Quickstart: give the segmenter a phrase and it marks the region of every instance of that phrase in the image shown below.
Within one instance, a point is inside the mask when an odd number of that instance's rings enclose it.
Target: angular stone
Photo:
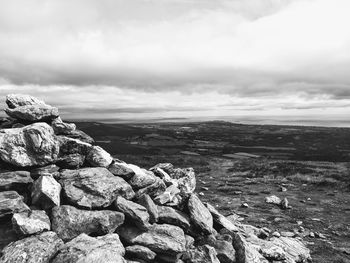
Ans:
[[[265,198],[265,202],[268,203],[278,205],[282,204],[281,203],[281,199],[278,197],[274,195],[270,196],[269,196]]]
[[[41,176],[43,175],[47,175],[51,176],[55,178],[58,178],[59,176],[59,168],[57,165],[53,164],[42,167],[36,168],[35,168],[30,171],[30,174],[32,178],[37,179]]]
[[[34,97],[26,94],[10,94],[6,96],[6,103],[8,106],[8,107],[12,109],[20,106],[33,105],[47,105],[45,102]]]
[[[181,193],[183,196],[187,196],[193,193],[196,187],[196,179],[195,175],[194,170],[193,168],[186,168],[180,169],[182,168],[176,168],[170,175],[172,178],[177,180],[178,188],[180,189]]]
[[[162,205],[169,203],[174,201],[174,199],[180,192],[176,185],[170,185],[170,186],[166,188],[165,192],[164,192],[156,197],[155,198],[154,200],[157,204]]]
[[[107,167],[112,163],[113,159],[109,153],[99,146],[93,146],[90,150],[86,158],[87,162],[92,166],[97,167]]]
[[[75,139],[64,136],[57,136],[57,140],[58,140],[60,146],[59,157],[62,157],[67,155],[74,154],[87,155],[88,153],[92,147],[92,145],[88,143]]]
[[[73,153],[75,154],[70,154],[59,157],[58,161],[56,163],[60,168],[65,169],[77,169],[83,166],[85,160],[85,156],[78,153]]]
[[[32,195],[32,203],[39,206],[44,209],[48,209],[60,205],[60,198],[61,186],[52,176],[46,175],[44,175],[40,177],[34,182],[31,197]]]
[[[159,217],[157,205],[155,205],[155,204],[149,195],[145,194],[146,195],[143,195],[137,199],[137,202],[146,208],[149,214],[149,219],[150,223],[155,223],[158,221],[158,217]]]
[[[192,263],[220,263],[219,259],[217,258],[217,254],[214,248],[208,245],[203,245],[191,250],[187,251],[184,257],[185,261],[185,262]]]
[[[23,201],[23,197],[18,194],[17,192],[13,191],[7,191],[3,192],[0,192],[0,218],[7,216],[13,215],[15,213],[21,212],[30,211],[30,209]]]
[[[64,134],[68,137],[74,139],[76,139],[89,144],[93,144],[95,142],[94,139],[81,130],[76,129],[73,131],[69,131],[71,132]]]
[[[143,231],[135,227],[126,225],[118,230],[119,233],[122,239],[129,244],[136,245],[141,245],[147,247],[156,253],[171,254],[183,253],[186,249],[185,245],[186,243],[186,239],[183,230],[179,227],[166,224],[158,225],[159,224],[154,224],[150,226],[149,231]]]
[[[233,231],[236,232],[239,230],[238,227],[224,216],[217,211],[213,206],[208,203],[206,203],[206,206],[210,212],[213,218],[213,220],[216,224],[221,226],[229,231]]]
[[[260,248],[259,251],[266,259],[271,260],[276,260],[281,261],[286,259],[286,254],[284,250],[280,247],[276,246],[264,246]]]
[[[94,238],[89,236],[85,234],[82,234],[77,237],[69,242],[63,245],[59,250],[56,257],[52,261],[51,263],[118,263],[126,263],[123,257],[125,253],[125,250],[117,234],[108,234],[104,236]]]
[[[130,219],[141,229],[147,230],[150,226],[149,221],[149,215],[147,209],[143,206],[138,204],[131,201],[129,201],[124,198],[120,196],[119,195],[114,203],[117,210],[125,214],[126,217]]]
[[[136,196],[137,198],[145,194],[147,194],[153,198],[161,194],[165,191],[166,187],[165,183],[159,178],[156,178],[156,182],[144,188],[140,189],[136,192]]]
[[[213,219],[211,214],[209,211],[195,194],[192,194],[189,199],[188,202],[188,208],[191,220],[194,224],[196,226],[205,234],[209,234],[213,232]]]
[[[155,175],[162,179],[167,186],[169,186],[175,184],[177,188],[177,181],[171,178],[169,174],[167,173],[162,169],[158,167],[154,167],[156,168],[151,168]]]
[[[154,166],[149,170],[154,171],[158,168],[162,169],[164,171],[168,174],[174,173],[173,172],[174,170],[174,166],[170,163],[158,163],[158,164]]]
[[[227,238],[226,240],[224,236],[215,236],[217,237],[207,238],[207,239],[206,245],[207,244],[211,246],[215,249],[217,253],[217,257],[221,263],[235,263],[236,261],[236,254],[232,244],[232,238],[230,235],[228,239]]]
[[[97,211],[93,211],[81,210],[71,206],[65,205],[61,205],[63,206],[52,208],[52,230],[56,232],[60,238],[65,241],[70,240],[76,237],[82,233],[98,235],[103,235],[109,233],[113,233],[124,221],[124,214],[114,211],[107,210]]]
[[[190,219],[185,213],[177,210],[170,207],[164,206],[158,206],[159,218],[159,222],[173,225],[181,227],[185,232],[187,232],[191,229]]]
[[[134,169],[135,174],[134,175],[128,182],[134,189],[139,189],[144,188],[156,182],[157,179],[155,175],[151,172],[144,169],[137,169],[140,170]]]
[[[108,207],[119,195],[127,199],[132,199],[135,194],[130,186],[126,181],[119,177],[115,176],[105,168],[100,167],[98,168],[84,168],[76,170],[62,170],[59,181],[63,188],[63,194],[69,202],[78,206],[91,209],[92,208]]]
[[[30,172],[26,171],[16,171],[12,172],[0,173],[0,191],[4,191],[13,190],[22,191],[29,187],[33,182],[33,180],[30,175]]]
[[[299,240],[294,238],[284,237],[280,237],[278,238],[274,238],[271,240],[273,244],[280,247],[285,251],[287,262],[307,262],[311,261],[310,250]]]
[[[0,251],[10,243],[18,240],[22,238],[22,236],[16,233],[12,226],[12,221],[5,218],[1,218],[3,219],[0,219]]]
[[[118,176],[124,179],[125,180],[129,180],[135,173],[128,165],[128,164],[115,161],[113,161],[111,165],[108,168],[109,171],[116,176]]]
[[[42,121],[51,120],[59,116],[58,108],[47,105],[26,105],[24,106],[19,106],[15,108],[11,109],[5,109],[6,114],[11,117],[20,120],[34,122]]]
[[[68,134],[76,129],[76,125],[73,123],[67,123],[63,122],[61,118],[60,117],[56,117],[51,123],[52,128],[53,127],[55,134]]]
[[[2,253],[2,257],[0,259],[0,263],[49,263],[55,255],[60,247],[63,243],[54,232],[43,232],[43,233],[31,236],[11,243],[3,249]]]
[[[47,123],[35,123],[22,128],[6,129],[0,131],[0,158],[4,161],[13,165],[22,167],[39,165],[40,166],[46,165],[55,162],[58,156],[59,148],[59,144],[54,135],[53,129]]]
[[[139,259],[143,260],[147,262],[151,262],[155,259],[156,255],[153,251],[146,247],[138,245],[132,245],[134,246],[130,246],[126,247],[126,255],[128,258],[135,259]]]
[[[33,210],[29,212],[27,212],[15,213],[12,218],[12,221],[13,227],[18,234],[25,235],[30,235],[42,232],[46,230],[50,230],[51,229],[51,225],[50,220],[45,211],[41,210]]]

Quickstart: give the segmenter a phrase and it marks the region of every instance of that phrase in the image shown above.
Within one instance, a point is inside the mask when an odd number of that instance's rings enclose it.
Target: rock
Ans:
[[[155,198],[154,200],[157,204],[162,205],[172,202],[173,202],[174,198],[180,193],[180,191],[177,187],[176,185],[170,185],[170,186],[166,188],[165,192],[164,192],[156,197]]]
[[[35,123],[22,128],[18,128],[2,130],[0,132],[0,158],[6,162],[20,167],[40,165],[41,166],[55,162],[58,156],[59,148],[59,144],[54,135],[53,129],[47,123]]]
[[[213,232],[213,219],[211,214],[209,211],[195,194],[192,194],[189,199],[188,202],[188,208],[191,220],[194,224],[196,226],[205,234],[209,234]]]
[[[19,106],[15,108],[11,109],[5,109],[6,114],[11,117],[20,120],[34,122],[42,121],[51,120],[59,116],[58,108],[47,105],[26,105],[24,106]]]
[[[217,240],[212,244],[208,244],[211,245],[215,248],[217,255],[218,260],[219,258],[220,263],[235,263],[236,261],[236,254],[232,244],[232,240],[231,242],[224,240]]]
[[[0,263],[49,263],[55,255],[60,247],[63,243],[54,232],[43,232],[43,233],[28,237],[11,243],[3,249],[2,253],[2,257],[0,259]]]
[[[6,96],[6,104],[7,104],[9,108],[13,109],[20,106],[34,105],[38,105],[38,106],[42,105],[43,106],[48,105],[43,101],[38,99],[32,96],[24,94],[10,94]]]
[[[156,176],[151,172],[144,169],[142,169],[135,165],[127,165],[134,171],[134,175],[128,181],[129,184],[135,189],[139,189],[144,188],[156,182]]]
[[[182,212],[166,206],[158,206],[159,218],[159,222],[173,225],[181,227],[185,232],[187,232],[191,229],[190,219],[186,214]]]
[[[280,232],[281,236],[286,237],[295,237],[295,233],[294,232],[286,231],[282,231]]]
[[[124,180],[128,180],[136,173],[125,163],[121,163],[114,161],[113,161],[111,165],[108,168],[108,169],[113,175],[118,176],[124,179]]]
[[[0,191],[5,191],[12,190],[23,191],[27,189],[33,182],[33,180],[30,175],[30,172],[26,171],[14,171],[12,172],[0,173]]]
[[[64,123],[60,117],[58,117],[52,120],[51,125],[54,130],[55,134],[64,134],[62,135],[68,134],[76,129],[76,125],[73,123]]]
[[[78,169],[83,166],[85,160],[85,156],[78,153],[73,153],[75,154],[69,154],[59,158],[57,162],[56,162],[58,166],[63,169]]]
[[[6,219],[0,219],[0,251],[10,243],[18,240],[22,238],[24,237],[22,236],[17,234],[14,229],[13,229],[11,220],[9,220],[5,218]]]
[[[149,220],[149,215],[147,209],[143,206],[138,204],[131,201],[129,201],[124,198],[120,196],[119,195],[114,203],[117,210],[125,214],[125,216],[133,221],[140,229],[146,230],[150,227]]]
[[[284,251],[281,247],[275,246],[262,246],[259,251],[266,259],[271,260],[276,260],[280,261],[285,260],[286,256]]]
[[[92,166],[97,167],[107,167],[112,163],[113,159],[110,154],[103,149],[99,146],[93,146],[90,150],[86,158],[87,162]]]
[[[159,163],[156,165],[149,169],[152,171],[154,171],[158,168],[162,169],[162,170],[168,174],[169,174],[173,173],[174,169],[174,166],[170,163]]]
[[[156,223],[158,220],[159,215],[157,206],[155,204],[149,195],[145,194],[138,198],[137,201],[140,205],[144,206],[147,210],[149,215],[149,222],[152,223]]]
[[[271,239],[272,243],[277,246],[282,248],[284,250],[286,259],[287,259],[287,262],[306,262],[311,261],[310,250],[307,248],[305,246],[302,242],[294,238],[285,237],[281,237],[279,238],[275,238]]]
[[[99,167],[97,168],[84,168],[76,170],[63,170],[61,173],[59,182],[61,183],[63,190],[63,194],[70,203],[85,208],[98,208],[107,207],[113,203],[116,200],[117,196],[121,196],[127,199],[132,199],[135,194],[129,184],[125,180],[110,173],[106,168]]]
[[[157,253],[168,254],[172,255],[184,252],[186,248],[185,246],[186,242],[185,236],[183,230],[179,227],[166,224],[158,225],[159,224],[154,224],[150,226],[149,231],[143,231],[135,227],[126,225],[118,230],[121,237],[127,243],[133,245],[141,245],[147,247],[153,251]]]
[[[280,206],[282,209],[287,209],[291,208],[289,205],[288,199],[286,198],[285,198],[281,201]]]
[[[63,245],[59,250],[56,257],[52,261],[52,263],[119,263],[126,263],[123,257],[125,253],[125,250],[117,234],[108,234],[104,236],[94,238],[89,236],[85,234],[82,234],[77,237],[69,242]]]
[[[153,251],[146,247],[138,245],[132,245],[134,246],[130,246],[126,247],[126,255],[128,258],[135,259],[139,259],[143,260],[147,262],[151,262],[155,259],[156,255]]]
[[[210,212],[213,218],[213,221],[218,225],[228,230],[229,231],[237,232],[238,231],[238,227],[232,222],[218,212],[213,206],[208,203],[206,203],[206,206]]]
[[[76,237],[82,233],[88,234],[101,235],[112,233],[124,222],[124,214],[114,211],[107,210],[99,211],[93,211],[81,210],[71,206],[65,205],[61,205],[63,206],[53,208],[51,217],[52,221],[52,230],[56,232],[60,238],[66,241],[70,240]]]
[[[70,138],[79,140],[80,141],[90,144],[94,144],[94,139],[82,131],[77,129],[74,130],[69,132],[68,131],[65,135]]]
[[[45,211],[41,210],[34,210],[27,212],[15,213],[12,218],[12,221],[13,227],[18,234],[25,235],[30,235],[42,232],[46,230],[50,230],[51,229],[51,225],[50,220]]]
[[[34,181],[31,197],[32,197],[32,203],[39,206],[44,209],[48,209],[60,205],[60,200],[61,186],[52,176],[44,175],[38,178],[35,182]]]
[[[147,194],[151,197],[154,198],[159,195],[163,193],[165,191],[166,187],[165,183],[159,178],[156,178],[156,182],[146,187],[141,189],[136,192],[136,196],[137,198],[145,194]]]
[[[13,191],[6,191],[4,192],[0,192],[0,218],[13,215],[15,213],[30,211],[30,209],[23,201],[23,197],[18,194],[17,192]]]
[[[92,145],[88,143],[81,141],[77,139],[73,139],[65,136],[57,136],[57,137],[60,147],[59,157],[63,157],[67,155],[74,154],[79,154],[85,156],[87,155],[92,147]]]
[[[267,197],[265,199],[266,204],[267,203],[274,204],[279,206],[281,203],[281,199],[278,197],[274,195]]]
[[[167,173],[162,169],[158,167],[155,168],[151,168],[155,175],[162,179],[167,186],[174,185],[177,187],[178,184],[176,180],[172,179],[168,173]]]
[[[173,170],[175,171],[169,175],[173,178],[177,180],[178,186],[183,196],[187,196],[193,193],[196,187],[196,181],[195,174],[193,168],[186,168],[182,169],[178,168]]]
[[[200,246],[194,249],[187,251],[184,257],[184,261],[187,263],[204,263],[202,262],[209,263],[220,263],[219,259],[217,258],[217,254],[214,248],[208,245],[203,245],[205,246]]]
[[[32,178],[37,179],[41,176],[43,175],[47,175],[51,176],[55,178],[58,178],[59,176],[59,167],[54,164],[53,164],[42,167],[36,168],[35,168],[30,171],[30,174]]]

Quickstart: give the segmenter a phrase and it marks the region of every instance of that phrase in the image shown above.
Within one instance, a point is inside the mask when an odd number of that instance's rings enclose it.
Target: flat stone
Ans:
[[[151,262],[155,259],[156,255],[153,251],[146,247],[138,245],[132,245],[134,246],[130,246],[126,247],[126,255],[128,258],[135,259],[139,259],[143,260],[147,262]]]
[[[24,106],[19,106],[13,109],[5,109],[6,114],[11,117],[20,120],[34,122],[42,121],[51,120],[59,116],[58,108],[47,105],[26,105]]]
[[[73,153],[75,154],[70,154],[59,157],[58,161],[56,163],[60,168],[65,169],[78,169],[83,166],[83,165],[85,161],[85,156],[81,154],[77,153]]]
[[[157,205],[156,206],[152,199],[149,195],[145,194],[146,195],[143,195],[137,199],[137,202],[146,208],[149,214],[149,219],[150,223],[155,223],[158,221],[158,217],[159,217]]]
[[[82,234],[77,237],[69,242],[63,245],[59,250],[56,257],[52,261],[51,263],[107,263],[127,263],[123,257],[125,253],[125,250],[117,234],[108,234],[104,236],[94,238],[89,236],[85,234]]]
[[[159,195],[163,193],[165,191],[166,187],[165,183],[159,178],[156,178],[156,179],[155,183],[152,184],[137,191],[136,192],[136,196],[137,198],[145,194],[147,194],[151,197],[154,198]]]
[[[43,106],[47,105],[45,102],[34,97],[26,94],[8,94],[6,97],[6,103],[8,106],[8,107],[12,109],[21,106],[34,105],[38,105],[38,106],[42,105]]]
[[[130,219],[141,229],[147,230],[150,226],[149,221],[149,215],[147,209],[143,206],[134,202],[127,200],[124,198],[120,196],[119,195],[114,203],[117,210],[125,214],[125,216],[129,219]]]
[[[90,150],[86,158],[87,162],[92,166],[97,167],[107,167],[112,163],[113,159],[109,153],[99,146],[93,146]]]
[[[72,206],[62,205],[63,206],[56,207],[52,209],[52,229],[57,233],[59,237],[65,241],[70,240],[76,237],[82,233],[98,235],[102,235],[114,232],[124,221],[124,214],[114,211],[107,210],[97,211],[90,211],[78,209]]]
[[[33,210],[29,212],[27,212],[15,213],[12,218],[12,224],[14,229],[18,234],[25,235],[30,235],[42,232],[46,230],[51,230],[51,225],[50,220],[45,211],[41,210]]]
[[[30,209],[23,201],[23,197],[16,192],[14,191],[6,191],[4,192],[0,192],[0,218],[8,216],[12,216],[15,213],[21,212],[30,211]]]
[[[70,138],[76,139],[89,144],[93,144],[95,142],[94,139],[81,130],[75,129],[75,130],[68,132],[65,135]]]
[[[306,262],[311,261],[310,250],[299,240],[294,238],[286,237],[281,237],[277,238],[274,238],[271,240],[273,244],[280,247],[285,251],[285,255],[287,262]]]
[[[71,204],[85,208],[98,208],[107,207],[113,203],[116,200],[117,196],[121,196],[127,199],[132,199],[135,194],[129,184],[125,180],[110,173],[106,168],[99,167],[97,168],[84,168],[76,170],[63,170],[61,173],[59,182],[61,183],[63,190],[63,194]]]
[[[206,206],[210,212],[213,218],[213,221],[217,224],[226,229],[229,231],[233,231],[236,232],[239,230],[237,226],[232,222],[226,218],[226,217],[221,214],[211,205],[207,203],[206,202]]]
[[[0,259],[0,263],[49,263],[63,244],[62,240],[53,232],[43,232],[43,233],[31,236],[11,243],[2,250],[2,256]]]
[[[16,171],[12,172],[0,173],[0,191],[4,191],[13,190],[22,191],[27,189],[33,182],[33,180],[30,175],[30,172],[26,171]]]
[[[170,207],[164,206],[158,206],[159,218],[159,222],[173,225],[181,227],[186,233],[190,230],[191,226],[190,222],[190,218],[183,212]]]
[[[13,165],[21,167],[32,166],[43,166],[55,162],[58,156],[59,150],[59,144],[54,135],[53,129],[46,123],[36,123],[20,128],[6,129],[0,131],[0,158],[4,161]]]
[[[59,176],[59,167],[56,165],[54,164],[50,164],[52,165],[49,165],[32,169],[30,172],[30,176],[35,179],[37,179],[41,176],[43,175],[47,175],[51,176],[55,178],[58,178]]]
[[[113,161],[111,165],[108,168],[108,169],[113,175],[118,176],[124,179],[125,180],[129,180],[135,173],[128,165],[128,164],[120,162],[114,161]]]
[[[188,208],[191,220],[194,224],[196,226],[205,234],[209,234],[213,232],[213,218],[210,212],[209,211],[195,194],[192,194],[189,199],[188,202]]]
[[[38,205],[39,206],[44,209],[49,209],[55,206],[59,206],[60,204],[60,200],[61,186],[52,176],[46,175],[42,175],[44,176],[41,176],[34,182],[31,197],[32,195],[32,204]]]

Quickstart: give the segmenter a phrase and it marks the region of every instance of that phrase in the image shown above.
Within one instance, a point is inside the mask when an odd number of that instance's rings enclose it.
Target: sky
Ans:
[[[0,0],[0,106],[4,108],[4,96],[10,93],[24,93],[36,96],[59,108],[62,116],[69,119],[122,119],[135,120],[165,118],[196,118],[244,120],[253,119],[314,120],[335,121],[342,126],[350,125],[350,0],[109,0]]]

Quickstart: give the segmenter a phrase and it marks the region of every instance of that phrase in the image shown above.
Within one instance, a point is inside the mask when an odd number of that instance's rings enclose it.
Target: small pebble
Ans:
[[[247,203],[243,203],[242,202],[241,207],[246,208],[250,207],[249,206]]]
[[[204,193],[203,192],[199,192],[200,197],[201,196],[204,196]]]
[[[272,236],[276,237],[280,237],[282,235],[278,232],[276,231],[272,233]]]

